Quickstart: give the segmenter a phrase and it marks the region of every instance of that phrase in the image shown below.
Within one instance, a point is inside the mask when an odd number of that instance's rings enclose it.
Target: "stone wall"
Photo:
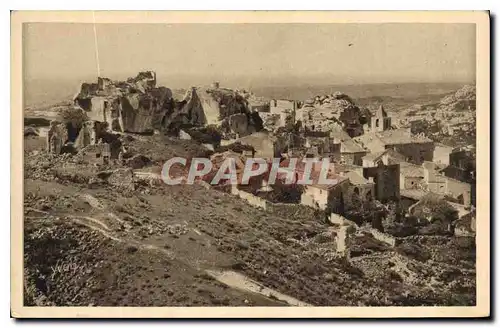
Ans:
[[[422,177],[409,177],[402,175],[401,176],[400,182],[401,186],[401,189],[418,189],[421,187],[421,183],[423,179]]]
[[[425,143],[398,144],[394,145],[387,145],[385,149],[392,149],[405,156],[408,162],[415,164],[420,165],[425,161],[433,161],[434,149],[434,144],[431,142]]]
[[[393,247],[397,245],[397,239],[394,237],[390,235],[379,231],[379,230],[371,228],[369,231],[375,239],[388,244],[392,246]]]
[[[296,105],[294,101],[292,100],[271,100],[270,105],[270,112],[274,114],[279,114],[285,111],[287,111],[291,112],[296,110]]]
[[[451,194],[453,197],[459,199],[460,197],[463,201],[463,204],[467,206],[471,205],[471,196],[472,192],[471,188],[471,184],[466,183],[461,181],[449,178],[447,178],[446,181],[446,189],[447,193]]]
[[[346,165],[357,165],[361,166],[363,163],[363,157],[367,155],[367,152],[360,152],[356,153],[341,153],[341,157]]]
[[[245,200],[251,205],[265,210],[269,207],[268,201],[262,198],[238,189],[237,188],[236,186],[232,186],[231,191],[232,194],[237,196]]]
[[[373,177],[375,184],[375,198],[381,202],[385,202],[394,199],[400,199],[400,164],[384,165],[382,164],[376,167],[367,167],[363,168],[363,174],[366,179]]]

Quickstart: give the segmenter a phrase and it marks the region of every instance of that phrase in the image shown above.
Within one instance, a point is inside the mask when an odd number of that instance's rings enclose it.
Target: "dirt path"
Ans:
[[[312,306],[312,305],[301,301],[272,289],[264,286],[258,282],[253,280],[242,274],[232,271],[207,270],[205,272],[220,282],[230,287],[249,292],[259,294],[267,298],[281,301],[293,306]],[[114,235],[110,230],[103,222],[96,218],[88,217],[73,217],[73,221],[78,224],[83,225],[102,234],[108,238],[120,242],[143,249],[158,251],[166,255],[171,260],[175,259],[175,256],[173,252],[154,245],[128,239],[121,238]],[[111,212],[109,216],[114,216]]]
[[[274,298],[287,303],[293,306],[313,306],[313,305],[300,301],[290,296],[283,294],[272,289],[266,287],[242,274],[232,271],[222,271],[206,270],[207,273],[219,281],[231,287],[244,290],[251,292],[260,294],[266,297]]]

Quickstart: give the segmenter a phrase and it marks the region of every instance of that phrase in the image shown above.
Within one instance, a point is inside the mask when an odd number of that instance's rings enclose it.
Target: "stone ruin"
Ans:
[[[247,135],[262,129],[262,122],[257,113],[253,113],[244,94],[225,88],[220,88],[218,83],[207,89],[192,87],[186,91],[182,100],[174,100],[171,89],[157,85],[156,75],[153,71],[141,72],[134,78],[130,78],[126,81],[112,81],[106,78],[98,78],[97,83],[83,83],[74,98],[74,104],[83,110],[90,120],[108,123],[109,130],[117,132],[148,133],[160,130],[174,130],[187,126],[199,127],[209,125],[221,126],[228,133],[233,132],[240,135]]]
[[[164,115],[174,107],[172,95],[172,91],[168,88],[156,86],[156,73],[149,71],[141,72],[134,78],[130,78],[125,81],[112,81],[107,78],[103,78],[99,77],[97,83],[83,83],[79,91],[73,99],[75,105],[81,108],[87,115],[90,120],[107,123],[110,130],[118,132],[147,133],[160,128],[161,122]]]
[[[244,94],[230,89],[222,88],[215,82],[213,87],[206,89],[193,87],[187,90],[182,100],[175,103],[174,111],[166,113],[162,122],[162,126],[165,130],[178,132],[180,128],[185,126],[192,127],[215,126],[219,128],[222,134],[230,138],[236,135],[245,136],[259,131],[263,129],[263,124],[257,112],[252,111]]]
[[[354,137],[364,134],[363,125],[367,123],[371,116],[370,112],[357,106],[351,97],[346,94],[340,92],[336,92],[330,95],[317,96],[313,98],[304,101],[304,104],[297,111],[297,115],[303,122],[307,128],[317,131],[328,131],[338,126],[342,127],[346,131],[350,137]]]
[[[175,100],[171,89],[161,86],[157,87],[156,72],[146,71],[124,81],[114,81],[100,76],[95,83],[82,83],[79,90],[73,98],[73,105],[65,109],[60,119],[52,122],[47,134],[47,151],[59,155],[68,144],[75,150],[80,150],[90,145],[96,145],[100,139],[113,145],[113,150],[117,144],[114,141],[120,133],[126,132],[130,133],[151,134],[160,132],[178,134],[181,129],[197,129],[207,127],[213,127],[219,131],[221,135],[228,138],[248,135],[263,129],[263,125],[258,113],[251,110],[246,95],[239,92],[220,87],[218,83],[207,89],[193,87],[187,90],[182,100]]]

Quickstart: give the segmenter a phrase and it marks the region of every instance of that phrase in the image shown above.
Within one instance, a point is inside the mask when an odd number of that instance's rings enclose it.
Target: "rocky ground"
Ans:
[[[197,185],[168,186],[164,184],[149,184],[134,178],[131,168],[112,164],[106,167],[88,162],[84,156],[66,154],[55,157],[44,152],[41,138],[28,135],[25,139],[24,227],[25,305],[157,306],[285,306],[290,304],[276,296],[282,293],[310,305],[323,306],[371,305],[475,305],[475,244],[473,239],[446,237],[414,237],[395,247],[375,241],[370,235],[359,235],[354,240],[352,260],[347,262],[338,257],[335,250],[335,226],[328,223],[322,215],[302,206],[279,206],[263,211],[232,195]],[[162,161],[173,156],[199,155],[207,150],[193,142],[155,136],[130,136],[126,147],[149,158],[146,169],[157,173]],[[240,273],[242,277],[230,283],[223,283],[214,278],[213,271]],[[245,286],[249,281],[261,289],[250,291]],[[117,179],[112,178],[115,171],[121,172]]]

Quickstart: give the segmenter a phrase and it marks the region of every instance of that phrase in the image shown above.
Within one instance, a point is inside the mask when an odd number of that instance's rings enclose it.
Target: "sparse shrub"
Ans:
[[[126,249],[127,253],[134,253],[138,251],[138,248],[135,246],[128,246]]]
[[[421,262],[425,262],[431,258],[431,256],[429,252],[428,252],[422,247],[416,244],[402,244],[396,247],[396,251],[400,254],[419,261]]]
[[[402,282],[404,281],[400,274],[393,270],[389,270],[388,273],[389,278],[394,281]]]

